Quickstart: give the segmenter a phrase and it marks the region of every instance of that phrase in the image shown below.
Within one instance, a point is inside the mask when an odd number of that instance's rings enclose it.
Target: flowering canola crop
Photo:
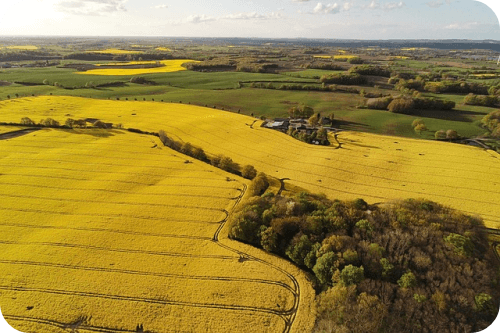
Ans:
[[[48,96],[4,101],[0,103],[0,121],[13,121],[24,116],[36,118],[51,117],[64,122],[68,113],[75,118],[95,118],[149,131],[165,130],[167,134],[175,138],[201,147],[210,154],[224,154],[242,165],[251,164],[258,170],[279,178],[290,178],[289,182],[314,192],[323,192],[331,198],[348,199],[363,198],[372,203],[404,198],[425,198],[463,211],[467,213],[480,215],[489,227],[500,228],[500,194],[496,180],[500,175],[500,156],[493,152],[474,147],[443,142],[421,140],[354,132],[343,132],[338,136],[343,148],[313,146],[298,141],[282,133],[260,127],[258,122],[251,128],[253,118],[228,112],[189,105],[153,102],[112,101],[65,97]]]
[[[243,252],[246,246],[226,239],[214,241],[228,214],[241,197],[246,187],[244,180],[162,146],[157,138],[118,130],[79,130],[44,129],[13,139],[0,141],[0,277],[0,305],[4,316],[13,327],[24,332],[65,332],[69,328],[83,332],[134,332],[141,328],[153,332],[283,332],[290,328],[294,333],[310,329],[314,319],[308,308],[299,308],[299,299],[305,304],[312,304],[314,293],[298,270],[281,259],[257,253],[263,260]],[[37,105],[41,107],[28,116],[46,116],[49,111],[41,102],[65,102],[57,97],[18,101],[26,107]],[[72,101],[85,106],[84,99]],[[64,116],[52,114],[56,119]]]
[[[76,72],[77,74],[88,75],[111,75],[115,76],[120,75],[134,75],[145,74],[164,73],[182,71],[187,69],[181,65],[187,62],[194,62],[194,60],[184,59],[178,59],[174,60],[163,60],[159,61],[160,65],[159,67],[143,68],[114,68],[92,69],[87,71],[81,72]],[[134,61],[136,62],[122,63],[98,64],[101,66],[125,66],[147,64],[153,64],[157,61]]]

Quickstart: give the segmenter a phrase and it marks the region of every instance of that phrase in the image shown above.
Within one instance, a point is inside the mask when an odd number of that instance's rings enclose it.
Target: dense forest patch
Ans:
[[[318,293],[317,301],[318,311],[316,332],[434,332],[479,331],[489,326],[497,316],[499,266],[488,243],[482,220],[426,200],[408,199],[381,206],[370,206],[362,199],[348,202],[328,199],[324,196],[302,192],[289,197],[268,192],[259,197],[260,190],[233,215],[230,236],[286,258],[310,273],[311,279]]]

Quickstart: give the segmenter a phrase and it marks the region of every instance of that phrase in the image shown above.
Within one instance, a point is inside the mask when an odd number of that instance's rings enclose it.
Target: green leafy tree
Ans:
[[[399,280],[397,281],[398,285],[402,288],[411,288],[415,286],[416,286],[417,282],[415,275],[410,271],[406,272],[408,273],[403,274]]]
[[[364,270],[363,266],[359,267],[351,265],[348,265],[341,271],[340,276],[340,281],[346,286],[347,286],[360,283],[364,278]]]
[[[313,268],[313,271],[320,282],[324,285],[330,285],[332,281],[331,281],[335,267],[335,264],[338,259],[337,255],[333,252],[327,252],[317,259],[316,263]]]
[[[300,266],[304,265],[304,260],[307,254],[311,251],[313,243],[309,239],[307,235],[303,235],[299,238],[295,237],[287,248],[285,253],[290,259]]]

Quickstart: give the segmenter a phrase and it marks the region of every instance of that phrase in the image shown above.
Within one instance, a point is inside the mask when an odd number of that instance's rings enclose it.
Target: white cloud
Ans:
[[[217,18],[211,16],[207,16],[203,14],[201,15],[191,15],[186,18],[186,22],[191,23],[201,23],[213,21],[217,20]]]
[[[444,3],[449,4],[450,4],[454,1],[452,0],[433,0],[428,2],[427,1],[426,5],[432,8],[437,8],[441,7]]]
[[[390,10],[399,9],[406,6],[405,2],[402,1],[398,2],[391,2],[385,3],[381,5],[381,4],[374,0],[372,0],[370,4],[366,6],[363,7],[365,8],[372,9],[372,10],[376,9],[380,9],[388,11]]]
[[[63,0],[55,3],[55,10],[61,12],[77,15],[93,15],[97,16],[109,13],[124,11],[127,11],[124,5],[127,0]]]
[[[454,23],[446,26],[443,28],[450,30],[468,30],[476,28],[479,24],[479,22],[466,22],[464,23]]]
[[[313,13],[316,14],[322,14],[337,13],[340,11],[340,7],[337,3],[324,5],[322,3],[318,3],[314,9],[313,8]]]
[[[352,7],[353,5],[352,1],[351,3],[347,2],[345,4],[344,2],[343,9],[345,11],[349,11]]]
[[[183,21],[186,23],[202,23],[223,20],[266,20],[283,19],[284,15],[278,12],[272,12],[268,14],[260,14],[256,12],[250,12],[248,13],[242,12],[238,13],[235,13],[217,17],[204,15],[192,15],[188,17]],[[181,21],[174,23],[176,24],[180,24],[183,22]]]
[[[168,5],[164,4],[159,4],[161,5],[157,5],[151,8],[158,9],[164,9],[168,8]]]

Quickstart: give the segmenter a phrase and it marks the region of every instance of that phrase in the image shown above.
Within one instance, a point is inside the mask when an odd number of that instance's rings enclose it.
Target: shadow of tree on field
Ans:
[[[336,119],[334,123],[334,126],[341,129],[348,130],[362,130],[367,128],[370,127],[370,126],[366,124],[360,123],[344,120],[338,120]]]
[[[104,138],[113,136],[121,134],[125,134],[123,130],[111,129],[102,129],[90,128],[88,129],[83,128],[79,129],[61,129],[61,131],[71,134],[90,135],[96,137],[102,137]]]

